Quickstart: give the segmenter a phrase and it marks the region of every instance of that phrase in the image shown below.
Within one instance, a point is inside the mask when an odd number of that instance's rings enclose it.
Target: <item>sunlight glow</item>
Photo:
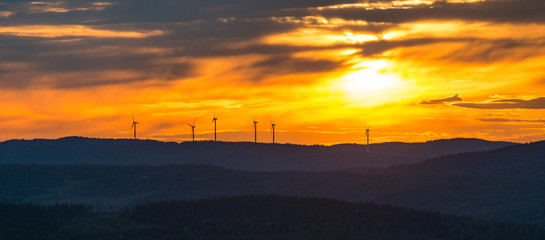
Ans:
[[[355,33],[347,31],[343,32],[338,32],[314,28],[302,28],[292,32],[270,35],[261,40],[262,42],[268,44],[282,44],[314,46],[326,46],[336,44],[359,44],[365,42],[380,40],[376,35],[360,33]]]
[[[378,60],[374,61],[369,61],[362,63],[362,70],[357,70],[346,75],[342,79],[343,84],[343,89],[348,92],[361,93],[372,93],[381,90],[391,88],[395,88],[399,87],[402,83],[400,79],[396,75],[389,73],[385,73],[385,70],[388,66],[388,62],[385,60]]]
[[[380,39],[375,35],[367,34],[355,34],[351,32],[345,32],[345,38],[348,43],[361,43],[371,41],[376,41]]]
[[[372,60],[370,59],[364,59],[355,65],[344,74],[330,82],[330,87],[329,91],[338,93],[339,101],[344,102],[345,107],[356,108],[378,106],[384,104],[390,104],[395,102],[399,102],[407,96],[412,96],[414,91],[413,80],[407,79],[398,75],[394,70],[393,63],[383,59]]]

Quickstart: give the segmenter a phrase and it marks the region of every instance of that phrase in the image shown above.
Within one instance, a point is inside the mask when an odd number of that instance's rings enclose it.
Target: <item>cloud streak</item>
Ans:
[[[508,122],[525,123],[545,123],[545,119],[516,119],[498,118],[479,118],[476,120],[487,122]]]
[[[454,106],[466,108],[483,109],[545,109],[545,97],[541,97],[529,100],[517,99],[503,99],[477,103],[466,102],[464,103],[455,103],[451,105]]]
[[[426,4],[414,5],[411,7],[393,7],[394,1],[381,1],[387,6],[379,7],[370,7],[363,4],[348,5],[347,7],[337,8],[333,7],[316,9],[322,16],[330,18],[340,18],[348,20],[363,20],[371,22],[382,22],[399,23],[415,21],[434,20],[456,20],[479,21],[508,22],[544,22],[545,20],[542,16],[542,12],[545,7],[545,3],[540,0],[503,0],[497,1],[490,0],[486,1],[458,3],[455,2],[451,3],[443,1],[435,1],[431,4]]]
[[[163,34],[163,32],[158,30],[152,31],[118,31],[95,29],[91,27],[79,25],[64,25],[60,26],[46,25],[29,25],[25,26],[0,27],[0,35],[31,37],[56,38],[63,37],[84,37],[107,38],[143,38],[151,36],[155,36]]]
[[[439,99],[425,100],[420,102],[420,104],[430,105],[433,104],[443,104],[452,102],[463,101],[463,99],[459,97],[459,94],[453,95],[455,96]]]

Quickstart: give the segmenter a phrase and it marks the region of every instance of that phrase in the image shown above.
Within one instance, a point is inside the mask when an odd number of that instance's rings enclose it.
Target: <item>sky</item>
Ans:
[[[217,117],[218,141],[253,141],[253,120],[257,120],[258,142],[271,142],[271,121],[276,122],[276,141],[283,143],[311,144],[364,143],[365,127],[371,128],[371,143],[396,141],[415,142],[458,137],[523,142],[545,140],[545,0],[397,0],[338,1],[328,0],[299,1],[285,0],[184,0],[48,1],[0,0],[0,140],[78,136],[104,138],[131,138],[132,115],[137,123],[138,138],[180,142],[191,140],[191,128],[186,124],[195,122],[195,139],[213,140],[213,115]]]

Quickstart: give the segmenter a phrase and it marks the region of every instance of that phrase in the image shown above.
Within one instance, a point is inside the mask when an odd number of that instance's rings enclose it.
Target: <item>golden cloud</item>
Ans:
[[[163,31],[158,30],[146,31],[120,31],[96,29],[96,28],[80,25],[28,25],[24,26],[4,26],[0,27],[0,35],[22,36],[29,37],[42,37],[46,38],[69,37],[85,37],[108,38],[145,38],[151,36],[155,36],[163,34]]]

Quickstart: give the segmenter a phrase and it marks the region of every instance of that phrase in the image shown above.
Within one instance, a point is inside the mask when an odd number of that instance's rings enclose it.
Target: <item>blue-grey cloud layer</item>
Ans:
[[[88,36],[68,36],[52,38],[0,35],[0,88],[26,88],[41,84],[56,88],[71,88],[124,83],[154,79],[166,82],[195,76],[195,65],[190,61],[172,61],[182,57],[188,59],[211,56],[215,57],[254,54],[263,55],[265,60],[240,68],[252,68],[264,75],[332,71],[343,66],[343,62],[297,58],[292,55],[301,51],[329,48],[343,48],[347,45],[317,47],[313,46],[267,45],[253,41],[269,34],[287,32],[301,27],[302,23],[276,21],[273,17],[291,17],[295,19],[310,16],[368,21],[368,25],[342,27],[376,34],[405,22],[421,20],[447,19],[526,23],[545,22],[542,16],[545,9],[545,2],[541,0],[501,0],[467,4],[451,4],[439,0],[431,6],[419,6],[408,9],[379,9],[367,10],[360,8],[319,9],[315,7],[357,2],[324,0],[310,1],[262,1],[250,0],[228,1],[212,0],[208,1],[198,0],[185,1],[173,0],[154,1],[144,0],[119,0],[107,5],[98,5],[91,1],[50,1],[45,4],[32,4],[28,1],[0,1],[0,11],[11,13],[6,17],[0,17],[0,27],[34,25],[82,25],[97,29],[120,31],[160,31],[164,34],[142,38],[104,38]],[[377,41],[358,45],[362,50],[360,54],[371,56],[395,48],[449,41],[458,41],[478,44],[482,41],[492,41],[491,48],[503,49],[540,43],[516,40],[442,39],[429,38],[392,41]],[[90,74],[102,71],[126,71],[136,72],[139,77],[115,78]],[[490,61],[489,54],[485,51],[459,61]],[[164,51],[153,52],[131,51],[131,49],[163,49]],[[225,48],[228,44],[254,42],[235,48]],[[111,49],[109,54],[103,54],[105,49]],[[259,80],[258,76],[249,79]]]

